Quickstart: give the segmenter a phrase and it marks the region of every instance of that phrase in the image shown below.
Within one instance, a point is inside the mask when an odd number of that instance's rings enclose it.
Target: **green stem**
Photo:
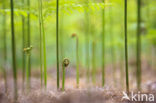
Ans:
[[[141,88],[141,36],[140,38],[141,34],[141,0],[137,0],[138,8],[137,7],[138,12],[137,10],[138,17],[137,15],[138,19],[137,17],[137,59],[136,57],[137,61],[137,88],[140,92]]]
[[[39,0],[38,0],[38,4],[39,14],[39,26],[40,32],[39,30],[40,34],[40,70],[41,78],[40,76],[41,80],[41,89],[43,85],[43,74],[42,61],[42,28],[41,15],[41,3],[40,5],[41,1]]]
[[[95,80],[96,73],[96,65],[95,61],[96,63],[95,58],[95,42],[93,40],[92,47],[92,81],[94,85],[95,83],[96,78]]]
[[[124,84],[124,74],[123,61],[123,51],[119,53],[120,55],[120,84],[122,88]],[[122,51],[122,46],[121,49]]]
[[[60,11],[61,16],[60,17],[60,32],[59,30],[60,34],[60,53],[61,61],[64,57],[64,13],[65,12],[61,11]],[[66,1],[62,0],[63,3]],[[62,7],[62,9],[63,11],[64,7]]]
[[[114,30],[113,19],[112,15],[114,14],[110,12],[113,12],[111,7],[109,13],[110,23],[110,28],[109,26],[110,32],[110,38],[111,40],[109,41],[112,41],[113,45],[111,45],[111,54],[112,64],[113,74],[114,84],[116,84],[116,74],[115,76],[116,72],[115,61],[116,60],[115,51],[114,43],[115,45],[114,40],[114,34],[113,36],[114,32],[113,33]]]
[[[62,65],[62,74],[63,72],[62,77],[62,91],[64,91],[65,85],[65,67],[66,66]]]
[[[28,19],[27,17],[28,21],[27,19],[28,32],[27,37],[28,41],[26,42],[28,42],[27,47],[30,47],[31,42],[30,44],[31,40],[30,42],[31,39],[30,34],[31,36],[30,25],[30,0],[27,0],[28,12]],[[30,52],[29,58],[29,62],[28,63],[29,67],[29,71],[30,77],[31,79],[31,54]]]
[[[76,39],[76,60],[77,58],[76,62],[77,60],[76,67],[76,76],[77,86],[79,89],[79,50],[78,37]]]
[[[22,44],[22,50],[23,52],[23,48],[25,48],[26,47],[25,42],[25,19],[23,15],[22,17],[22,39],[23,43],[22,41],[23,46]],[[22,72],[22,76],[23,84],[22,82],[23,87],[22,87],[24,91],[24,89],[25,75],[25,54],[26,53],[22,52],[22,58],[23,66]],[[22,0],[22,6],[24,6],[24,0]]]
[[[128,66],[128,54],[127,41],[127,0],[125,0],[125,4],[124,7],[125,5],[124,12],[124,22],[125,36],[125,64],[126,78],[126,89],[128,94],[129,92],[129,79]]]
[[[92,31],[91,29],[92,35],[92,81],[95,86],[96,74],[96,42],[95,29],[95,25],[93,25],[97,23],[96,22],[95,11],[92,15],[92,20],[93,18],[92,23],[91,27],[92,25]],[[95,2],[95,0],[92,0],[92,2]]]
[[[29,55],[31,54],[27,53],[26,56],[26,80],[27,92],[29,91],[30,87],[30,78],[29,65],[29,58],[30,56]]]
[[[13,71],[14,85],[14,97],[15,101],[16,101],[18,97],[17,90],[17,75],[16,62],[16,52],[15,39],[14,26],[14,4],[13,0],[10,0],[11,15],[11,28],[12,42],[12,60],[13,64],[12,62],[13,66]]]
[[[56,4],[57,2],[56,7],[56,54],[57,68],[57,89],[59,89],[59,0],[56,0]]]
[[[104,88],[105,80],[105,8],[103,8],[102,11],[102,39],[101,37],[102,41],[102,85]],[[103,3],[105,3],[105,0],[103,0]]]
[[[4,61],[3,74],[4,72],[3,76],[4,74],[5,88],[5,92],[7,92],[7,76],[6,72],[7,58],[7,43],[6,39],[7,41],[6,34],[6,14],[4,11],[3,24],[3,33],[4,39],[3,37],[4,43]],[[3,8],[5,11],[6,8],[6,4],[4,0]]]
[[[63,59],[62,66],[62,91],[64,91],[65,87],[65,73],[66,75],[65,71],[66,72],[65,70],[67,66],[68,66],[70,62],[69,59]]]
[[[89,1],[87,0],[86,2],[87,8],[85,12],[86,22],[86,27],[85,25],[86,29],[85,28],[86,32],[85,30],[86,35],[86,59],[87,73],[87,80],[89,83],[89,12],[88,14],[89,10]],[[88,10],[88,11],[87,12],[87,10]]]
[[[47,70],[46,57],[46,45],[45,36],[44,23],[42,11],[42,0],[40,0],[41,4],[40,2],[41,6],[41,22],[42,26],[43,38],[43,48],[44,62],[44,79],[45,89],[47,86]]]

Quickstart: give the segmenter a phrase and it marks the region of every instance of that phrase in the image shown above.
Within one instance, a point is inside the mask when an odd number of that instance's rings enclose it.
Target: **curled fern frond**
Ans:
[[[32,49],[33,47],[31,45],[30,47],[24,48],[24,50],[23,51],[27,53],[29,53]]]
[[[65,58],[64,60],[63,58],[63,63],[61,64],[65,67],[67,67],[68,66],[70,62],[69,59]]]
[[[72,38],[77,37],[77,34],[75,33],[74,32],[71,36]]]

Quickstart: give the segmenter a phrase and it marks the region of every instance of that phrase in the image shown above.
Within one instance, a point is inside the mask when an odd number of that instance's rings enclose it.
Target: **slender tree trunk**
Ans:
[[[13,0],[10,0],[11,15],[11,28],[12,42],[12,60],[13,64],[12,62],[13,69],[13,73],[14,83],[14,96],[15,102],[17,100],[18,96],[17,92],[18,94],[17,89],[17,76],[16,63],[16,48],[15,39],[14,26],[14,4]]]

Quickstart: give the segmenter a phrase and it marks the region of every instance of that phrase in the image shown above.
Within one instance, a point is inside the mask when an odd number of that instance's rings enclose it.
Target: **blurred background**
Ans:
[[[102,0],[89,0],[89,8],[87,7],[86,0],[60,0],[60,8],[59,17],[60,23],[59,28],[59,32],[60,40],[59,38],[60,56],[60,64],[63,58],[69,58],[72,66],[76,65],[76,45],[75,39],[71,38],[72,33],[77,33],[79,40],[79,51],[80,63],[81,67],[86,68],[86,38],[90,39],[89,40],[89,63],[91,67],[92,55],[92,41],[95,41],[96,45],[95,48],[95,52],[96,68],[101,68],[101,65],[102,43],[101,39],[102,35],[102,11],[101,9],[105,7],[105,57],[106,65],[112,65],[123,64],[124,67],[124,0],[106,0],[105,4],[102,3]],[[22,29],[22,16],[26,17],[25,18],[25,35],[27,35],[27,13],[30,12],[30,18],[31,44],[33,48],[31,52],[31,65],[33,69],[38,69],[40,65],[39,56],[40,55],[39,48],[39,41],[40,37],[39,34],[40,28],[39,30],[38,5],[38,0],[30,0],[30,11],[28,11],[26,0],[24,4],[18,0],[14,0],[15,27],[17,65],[17,69],[22,69],[23,52]],[[156,0],[142,0],[141,7],[141,39],[142,37],[141,43],[142,47],[141,50],[142,60],[148,61],[150,68],[154,68],[155,62],[156,46],[155,48],[156,40],[155,42],[156,36]],[[50,70],[50,68],[56,67],[56,5],[56,0],[43,0],[43,13],[46,39],[47,59],[47,66]],[[4,55],[4,37],[3,33],[4,24],[3,24],[6,19],[6,49],[7,61],[7,65],[10,70],[12,66],[11,41],[11,36],[10,13],[10,0],[5,0],[6,4],[5,10],[3,7],[4,0],[0,0],[0,61],[0,65],[3,65],[4,61],[3,57]],[[128,48],[129,62],[135,63],[136,59],[136,46],[137,24],[137,0],[128,0]],[[89,27],[89,32],[87,37],[86,30]],[[90,22],[87,25],[87,19]],[[87,18],[86,13],[88,16]]]

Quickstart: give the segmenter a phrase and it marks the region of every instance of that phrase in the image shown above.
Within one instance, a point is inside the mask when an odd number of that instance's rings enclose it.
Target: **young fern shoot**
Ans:
[[[65,78],[66,70],[65,70],[67,66],[68,66],[70,62],[69,59],[67,59],[65,58],[62,63],[62,91],[64,91],[65,87]]]
[[[29,64],[30,53],[32,49],[32,46],[29,47],[25,48],[24,47],[24,51],[26,54],[26,82],[27,92],[29,92],[30,86],[30,77]]]
[[[79,88],[79,44],[78,37],[74,32],[72,35],[73,39],[75,36],[76,40],[76,78],[77,88]]]

